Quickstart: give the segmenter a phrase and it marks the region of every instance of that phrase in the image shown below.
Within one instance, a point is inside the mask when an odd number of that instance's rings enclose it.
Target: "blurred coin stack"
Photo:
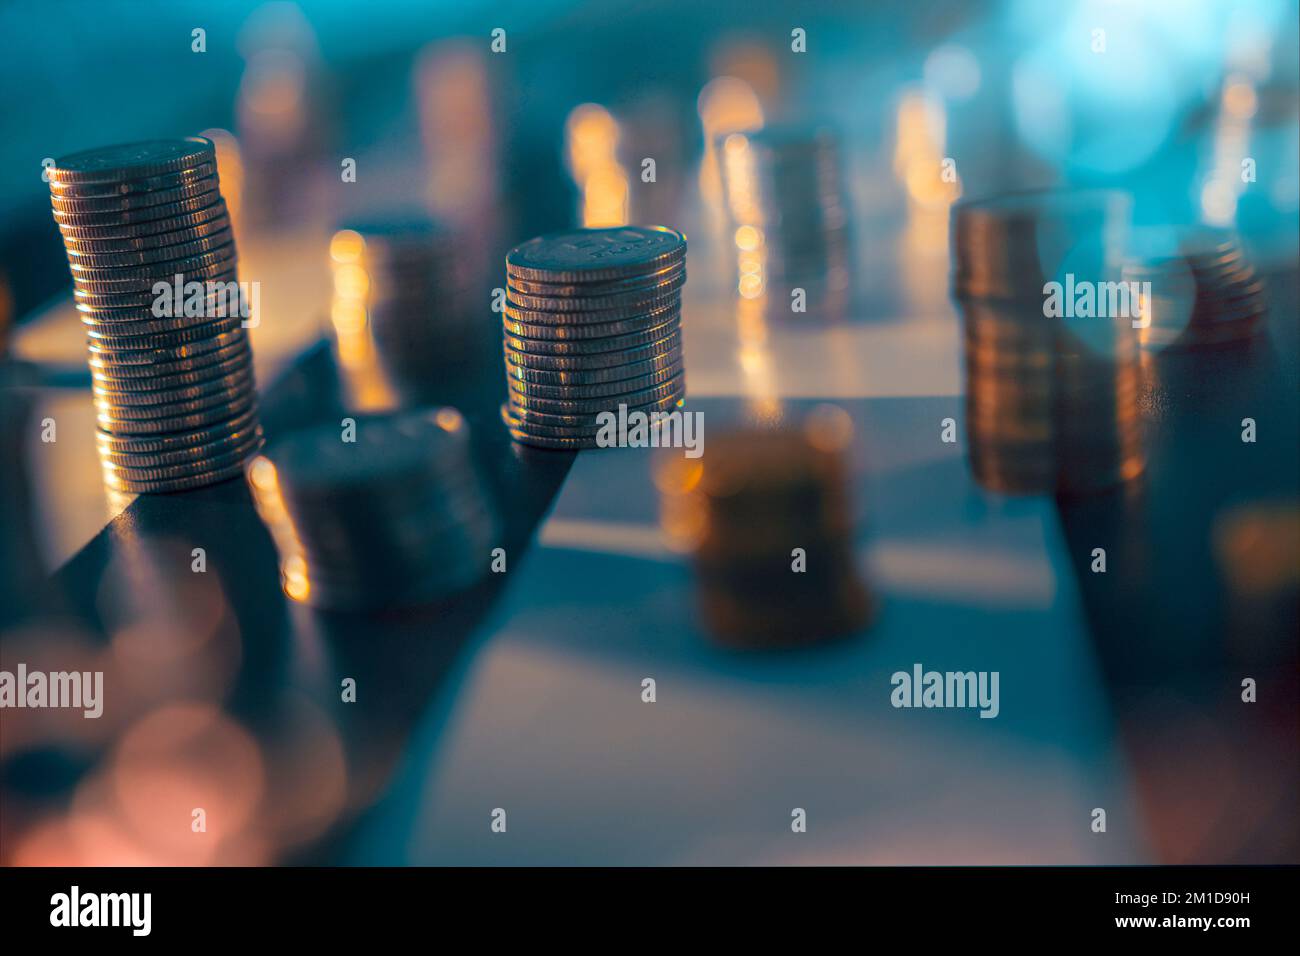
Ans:
[[[819,127],[779,127],[723,135],[718,146],[726,201],[734,233],[740,295],[750,299],[765,295],[772,314],[790,314],[792,289],[805,289],[808,313],[831,317],[841,314],[849,302],[852,247],[849,206],[841,168],[840,141],[833,129]]]
[[[361,322],[368,329],[381,365],[396,385],[417,385],[435,371],[443,374],[465,360],[481,326],[475,323],[469,305],[472,293],[460,242],[457,235],[428,218],[396,219],[349,223],[335,233],[331,246],[334,287],[333,314],[336,333],[341,337]]]
[[[1125,196],[1107,192],[1084,193],[1025,193],[956,205],[953,215],[954,294],[962,308],[966,380],[966,414],[971,468],[980,485],[1003,493],[1089,493],[1110,487],[1136,476],[1145,466],[1139,407],[1140,368],[1134,323],[1138,302],[1129,303],[1134,314],[1115,317],[1055,315],[1047,307],[1046,283],[1061,282],[1068,291],[1066,273],[1098,285],[1116,278],[1129,210]]]
[[[213,144],[202,137],[128,144],[78,153],[59,159],[49,175],[54,217],[61,231],[75,286],[75,303],[86,328],[98,427],[96,436],[107,486],[118,492],[168,492],[198,487],[234,476],[261,444],[251,350],[243,321],[248,311],[237,282],[237,256],[226,207],[220,192]],[[154,289],[159,282],[168,286],[162,297]]]
[[[1135,231],[1123,269],[1124,282],[1149,283],[1150,293],[1139,334],[1141,346],[1151,349],[1185,349],[1247,341],[1258,331],[1268,310],[1264,284],[1247,258],[1238,235],[1233,231],[1204,228],[1180,230],[1161,228],[1148,228]]]
[[[685,399],[685,380],[680,323],[687,243],[684,235],[664,227],[629,226],[571,231],[533,239],[507,253],[507,298],[503,320],[505,361],[509,392],[501,414],[513,438],[525,444],[558,449],[596,448],[597,416],[601,411],[670,411]]]
[[[292,598],[319,608],[360,611],[427,604],[471,585],[487,572],[499,524],[471,460],[468,425],[457,410],[446,407],[356,418],[355,441],[344,441],[338,425],[331,424],[289,433],[248,464],[247,476],[261,517],[270,530],[280,553],[284,591]]]
[[[692,554],[697,580],[697,597],[706,627],[723,644],[740,647],[800,645],[861,630],[871,617],[872,601],[855,564],[853,515],[848,494],[847,454],[853,427],[842,409],[827,406],[817,409],[800,428],[740,430],[713,438],[703,459],[666,458],[655,477],[661,493],[662,524],[672,546]]]

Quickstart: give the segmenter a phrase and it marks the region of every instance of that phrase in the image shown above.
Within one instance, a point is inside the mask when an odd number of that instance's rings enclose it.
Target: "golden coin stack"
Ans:
[[[674,547],[693,556],[699,604],[706,628],[723,644],[740,647],[802,645],[862,630],[871,616],[872,602],[856,567],[853,516],[848,491],[847,452],[853,429],[844,410],[827,406],[817,409],[801,427],[780,429],[746,428],[711,439],[704,458],[666,458],[657,472],[663,528]]]
[[[1146,465],[1139,411],[1140,367],[1135,321],[1140,319],[1140,302],[1132,301],[1123,315],[1074,314],[1070,291],[1076,278],[1105,293],[1106,283],[1116,280],[1127,231],[1127,201],[1122,194],[1099,191],[1023,193],[958,204],[953,211],[954,295],[962,309],[966,377],[966,417],[970,464],[977,482],[992,490],[1014,494],[1054,493],[1083,494],[1104,490],[1135,477]],[[1060,310],[1048,303],[1050,282],[1061,282]]]

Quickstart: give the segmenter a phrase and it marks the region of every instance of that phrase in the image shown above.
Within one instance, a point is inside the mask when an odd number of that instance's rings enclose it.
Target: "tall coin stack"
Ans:
[[[355,304],[363,313],[381,364],[396,385],[417,385],[435,369],[443,371],[465,360],[476,333],[482,331],[468,306],[472,295],[461,242],[456,234],[427,218],[394,218],[346,223],[331,241],[336,326],[339,319],[338,311]]]
[[[1133,315],[1066,317],[1047,307],[1046,283],[1061,282],[1064,295],[1076,279],[1101,285],[1116,278],[1127,233],[1128,203],[1122,194],[1099,192],[1026,193],[957,204],[953,212],[954,294],[962,309],[966,378],[966,412],[970,462],[975,479],[987,488],[1006,493],[1093,493],[1123,482],[1143,471],[1145,458],[1139,413],[1140,367],[1134,323],[1139,304],[1129,303]],[[1073,304],[1061,302],[1063,313]]]
[[[776,127],[722,136],[718,146],[727,205],[734,232],[740,293],[747,298],[765,296],[772,313],[790,313],[792,290],[805,289],[809,314],[838,317],[847,306],[851,288],[852,245],[849,204],[842,174],[839,137],[828,127]]]
[[[664,411],[680,405],[686,394],[680,323],[687,243],[684,235],[664,227],[626,226],[577,230],[536,238],[513,248],[507,255],[507,298],[503,320],[505,363],[509,392],[501,414],[514,440],[545,448],[572,449],[596,447],[597,417],[601,411]]]
[[[856,566],[853,515],[848,493],[847,451],[854,431],[846,413],[830,405],[816,409],[800,428],[740,430],[713,438],[703,459],[667,458],[657,473],[663,527],[672,546],[692,554],[697,584],[697,598],[706,628],[721,643],[737,647],[794,646],[847,635],[867,626],[873,603]]]
[[[1247,257],[1236,232],[1208,228],[1180,229],[1150,227],[1135,232],[1123,269],[1125,282],[1150,283],[1150,299],[1139,336],[1144,349],[1185,349],[1228,344],[1249,339],[1258,331],[1268,310],[1264,284]]]
[[[408,412],[357,417],[355,441],[344,441],[336,424],[295,431],[276,441],[248,465],[247,476],[259,513],[278,545],[284,591],[295,600],[325,609],[363,611],[430,603],[476,582],[487,572],[499,524],[471,461],[468,424],[456,409],[445,407]]]
[[[115,492],[180,492],[239,475],[245,460],[261,446],[251,351],[243,321],[248,312],[237,282],[237,255],[226,207],[220,192],[213,144],[202,137],[126,144],[60,157],[49,173],[54,217],[61,231],[75,286],[75,303],[86,328],[98,427],[96,435],[106,484]]]

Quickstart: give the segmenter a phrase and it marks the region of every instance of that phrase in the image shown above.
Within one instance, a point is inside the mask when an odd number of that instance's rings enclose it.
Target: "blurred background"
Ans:
[[[1026,863],[1296,861],[1296,276],[1300,222],[1300,18],[1289,0],[794,3],[566,2],[58,2],[1,5],[0,324],[7,352],[7,474],[3,663],[105,669],[110,703],[102,721],[5,712],[0,862]],[[252,334],[268,434],[353,411],[430,401],[458,405],[475,430],[486,480],[505,513],[511,572],[434,611],[361,620],[320,617],[281,594],[272,546],[239,482],[188,496],[107,500],[95,462],[84,340],[42,170],[46,159],[109,143],[201,133],[213,138],[239,244],[241,279],[261,282],[261,321]],[[649,455],[520,456],[500,434],[499,316],[490,306],[510,246],[558,228],[630,222],[671,225],[690,236],[684,329],[690,401],[711,426],[782,423],[830,400],[846,409],[856,430],[852,476],[863,531],[856,547],[884,609],[869,631],[837,649],[752,658],[713,650],[690,611],[690,570],[660,544]],[[949,215],[958,200],[1061,185],[1127,190],[1137,225],[1233,227],[1269,286],[1271,310],[1263,346],[1161,368],[1147,406],[1151,464],[1140,485],[1084,501],[1000,496],[974,483],[937,423],[963,417],[960,323],[949,293]],[[774,313],[730,157],[765,131],[810,124],[833,131],[845,234],[843,301],[802,323]],[[340,228],[357,217],[412,211],[434,215],[463,237],[467,290],[429,310],[469,316],[437,342],[438,370],[405,382],[357,340]],[[1003,717],[913,716],[888,707],[888,674],[912,665],[1003,670]],[[1242,463],[1238,421],[1261,420],[1268,439]],[[790,807],[813,807],[807,840],[790,842]],[[1272,688],[1243,719],[1242,676]],[[661,700],[647,719],[638,687],[658,674]],[[505,807],[513,843],[493,839],[489,813]],[[192,575],[187,554],[201,544],[216,573]],[[208,806],[209,840],[193,838],[192,807]],[[1088,571],[1094,546],[1111,553],[1110,578]],[[1108,835],[1089,832],[1089,811],[1110,807]],[[359,679],[358,704],[339,704],[341,678]],[[59,442],[42,443],[34,424],[56,420]]]

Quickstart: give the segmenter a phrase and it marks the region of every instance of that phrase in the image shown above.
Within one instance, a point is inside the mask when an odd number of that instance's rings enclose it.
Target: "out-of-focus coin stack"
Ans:
[[[958,204],[953,212],[954,294],[962,308],[966,373],[966,412],[970,463],[977,482],[998,492],[1084,494],[1109,488],[1139,474],[1146,465],[1139,412],[1140,367],[1134,323],[1140,304],[1129,302],[1130,315],[1066,317],[1072,307],[1062,301],[1062,316],[1048,313],[1046,283],[1062,282],[1062,296],[1070,295],[1067,273],[1104,291],[1103,283],[1117,279],[1129,212],[1125,196],[1107,192],[1027,193]]]
[[[791,314],[791,293],[796,287],[806,290],[808,315],[835,317],[843,313],[850,297],[852,243],[850,210],[841,168],[840,141],[834,131],[826,127],[776,127],[750,132],[728,133],[718,143],[723,184],[736,248],[739,293],[746,298],[765,296],[771,314]]]
[[[1138,338],[1145,349],[1184,349],[1229,344],[1249,339],[1258,331],[1267,312],[1267,299],[1263,282],[1248,259],[1236,232],[1204,228],[1180,230],[1153,227],[1135,231],[1123,269],[1124,282],[1150,283],[1150,293]]]
[[[721,643],[737,647],[792,646],[850,634],[866,626],[873,604],[855,563],[853,514],[849,498],[847,452],[854,430],[844,410],[828,406],[815,410],[800,428],[739,430],[712,438],[703,458],[666,457],[657,472],[663,528],[673,548],[693,554],[699,605],[708,631]]]
[[[444,407],[402,413],[356,417],[355,441],[345,441],[337,424],[324,425],[286,434],[248,465],[247,476],[260,514],[278,546],[284,590],[292,598],[319,608],[359,611],[427,604],[473,584],[487,572],[499,524],[472,462],[467,423],[457,410]]]
[[[383,370],[399,388],[415,386],[427,380],[433,368],[445,373],[464,360],[481,327],[472,320],[470,283],[458,236],[430,218],[394,219],[348,223],[335,233],[331,245],[334,286],[333,313],[337,335],[346,334],[340,323],[355,326],[354,316],[366,324]]]
[[[514,248],[507,254],[507,300],[503,319],[505,362],[509,392],[501,414],[514,440],[530,445],[561,449],[596,448],[597,414],[624,406],[630,411],[667,411],[681,404],[686,394],[680,323],[687,243],[684,235],[664,227],[624,227],[574,230],[533,239]]]
[[[226,207],[220,192],[213,144],[202,137],[128,144],[72,154],[57,160],[49,175],[54,217],[61,231],[75,286],[75,303],[86,328],[98,427],[96,435],[106,484],[117,492],[171,492],[198,487],[235,476],[261,444],[251,350],[244,325],[248,307],[237,284],[237,255]],[[157,283],[167,284],[165,297],[154,291]]]

